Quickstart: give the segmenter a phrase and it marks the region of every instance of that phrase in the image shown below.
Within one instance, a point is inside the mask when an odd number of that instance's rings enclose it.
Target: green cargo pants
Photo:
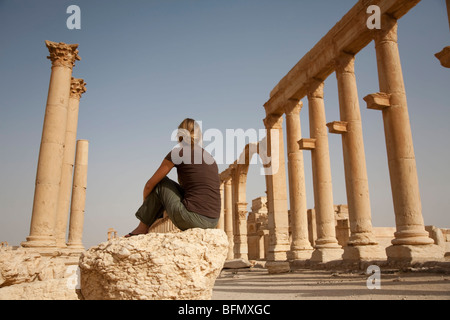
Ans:
[[[210,218],[187,210],[182,202],[184,192],[180,185],[167,177],[164,177],[155,187],[150,194],[144,201],[142,205],[135,214],[138,219],[143,223],[150,226],[158,219],[163,217],[164,210],[176,227],[183,231],[192,228],[198,228],[207,229],[216,227],[219,219]]]

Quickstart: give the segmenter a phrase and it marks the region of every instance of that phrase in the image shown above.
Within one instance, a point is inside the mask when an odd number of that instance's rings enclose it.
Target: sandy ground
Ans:
[[[367,286],[368,275],[361,271],[349,272],[340,272],[325,270],[316,270],[306,269],[293,271],[289,273],[270,275],[266,269],[225,269],[216,280],[212,300],[320,300],[376,300],[450,300],[450,271],[442,271],[419,270],[403,272],[398,270],[381,271],[380,281],[381,288],[369,290]]]

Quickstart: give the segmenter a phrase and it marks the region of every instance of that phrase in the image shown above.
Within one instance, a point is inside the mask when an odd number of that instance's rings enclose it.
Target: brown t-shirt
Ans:
[[[209,153],[196,144],[194,147],[188,146],[174,148],[164,159],[173,162],[177,169],[178,179],[180,185],[183,189],[185,193],[182,202],[189,211],[212,218],[219,218],[221,209],[220,186],[220,180],[218,171],[218,167],[214,159]]]

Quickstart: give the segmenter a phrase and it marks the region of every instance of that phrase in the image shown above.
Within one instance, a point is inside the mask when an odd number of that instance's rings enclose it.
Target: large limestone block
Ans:
[[[84,299],[152,299],[210,299],[215,281],[223,266],[228,250],[228,240],[226,234],[220,229],[197,229],[197,228],[175,233],[153,233],[127,238],[119,238],[108,241],[90,249],[80,257],[81,283],[81,291]]]

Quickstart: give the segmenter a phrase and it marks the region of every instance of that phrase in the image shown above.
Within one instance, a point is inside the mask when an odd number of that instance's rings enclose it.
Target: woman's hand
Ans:
[[[154,174],[147,182],[144,188],[143,195],[144,201],[152,191],[157,184],[167,175],[174,166],[172,162],[165,159],[164,159],[160,166]]]

